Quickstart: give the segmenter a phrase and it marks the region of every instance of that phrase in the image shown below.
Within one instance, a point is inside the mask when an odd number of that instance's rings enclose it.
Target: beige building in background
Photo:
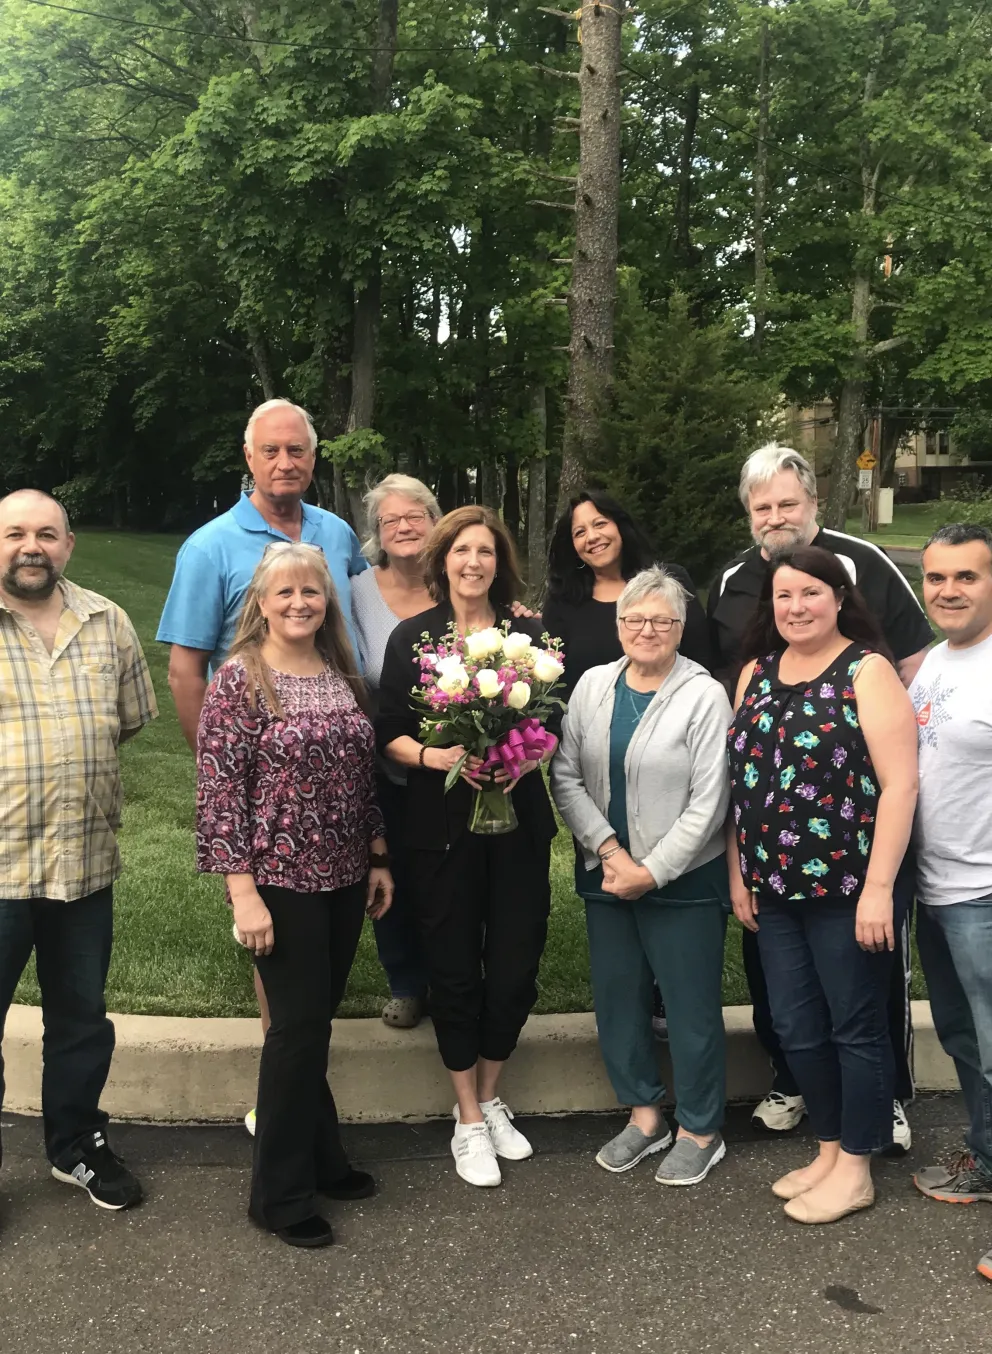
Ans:
[[[908,431],[901,437],[895,461],[895,490],[907,490],[906,498],[936,498],[952,489],[958,478],[972,479],[980,463],[973,463],[969,457],[955,454],[951,435],[947,430],[924,431]],[[788,435],[790,442],[813,462],[816,468],[822,497],[826,493],[829,477],[829,468],[836,439],[836,418],[834,406],[829,402],[820,402],[808,407],[791,406],[788,413]],[[992,475],[992,463],[984,471]]]

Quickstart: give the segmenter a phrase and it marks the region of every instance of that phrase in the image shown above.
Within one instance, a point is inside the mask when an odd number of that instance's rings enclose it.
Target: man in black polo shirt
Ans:
[[[912,681],[934,636],[909,583],[881,549],[863,540],[817,526],[816,476],[806,459],[790,448],[770,444],[755,451],[744,464],[740,481],[740,498],[749,514],[754,544],[719,570],[707,598],[716,675],[729,682],[732,695],[743,662],[739,644],[758,600],[766,575],[768,557],[776,551],[800,544],[814,544],[837,554],[879,623],[905,686]],[[806,1110],[772,1025],[767,993],[755,934],[743,932],[743,960],[753,1005],[755,1031],[771,1057],[775,1073],[772,1091],[754,1110],[754,1122],[776,1132],[796,1128]],[[912,1136],[903,1106],[913,1097],[912,1060],[913,1038],[910,1008],[910,910],[907,906],[890,993],[889,1016],[896,1072],[893,1138],[895,1149],[909,1150]]]

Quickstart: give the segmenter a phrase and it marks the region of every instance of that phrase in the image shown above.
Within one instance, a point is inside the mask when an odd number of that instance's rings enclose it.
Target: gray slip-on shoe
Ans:
[[[685,1137],[677,1139],[675,1145],[660,1164],[655,1176],[656,1181],[667,1185],[686,1186],[700,1183],[712,1168],[726,1156],[726,1147],[721,1135],[717,1133],[709,1145],[701,1147],[691,1138]]]
[[[655,1135],[646,1135],[633,1124],[628,1124],[622,1131],[602,1147],[595,1159],[600,1166],[613,1173],[622,1173],[632,1168],[646,1157],[663,1150],[671,1145],[672,1133],[663,1123]]]

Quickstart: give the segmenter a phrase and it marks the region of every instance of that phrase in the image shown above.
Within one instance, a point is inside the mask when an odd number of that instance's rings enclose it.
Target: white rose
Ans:
[[[526,662],[533,662],[535,654],[530,637],[522,632],[510,632],[503,643],[503,651],[507,660],[513,663]]]
[[[480,696],[487,699],[497,697],[504,686],[499,680],[497,672],[491,669],[480,669],[476,674],[476,681]]]
[[[536,680],[542,683],[552,683],[557,681],[563,673],[563,665],[550,651],[540,651],[537,656],[533,670],[533,675]]]
[[[511,686],[507,696],[507,702],[510,707],[517,710],[521,710],[528,704],[531,694],[531,688],[528,683],[521,681],[516,681]]]
[[[499,652],[503,646],[503,635],[498,629],[491,627],[468,635],[465,639],[466,652],[470,658],[477,661]]]
[[[467,688],[469,681],[469,675],[463,663],[457,655],[436,660],[436,667],[439,674],[437,684],[439,689],[449,695],[458,694]]]

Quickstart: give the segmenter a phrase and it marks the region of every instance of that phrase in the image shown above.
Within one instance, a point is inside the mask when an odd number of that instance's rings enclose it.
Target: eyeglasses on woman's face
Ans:
[[[641,633],[647,626],[653,632],[664,634],[670,632],[673,626],[683,624],[678,618],[670,617],[647,617],[635,613],[621,618],[620,623],[631,633]]]
[[[412,528],[419,528],[428,521],[430,514],[424,510],[412,510],[401,514],[392,514],[378,518],[378,524],[380,531],[394,529],[404,522]]]
[[[312,552],[323,557],[325,553],[319,544],[304,542],[276,541],[268,543],[263,552],[263,558],[271,554],[283,553],[289,550],[302,550]]]

